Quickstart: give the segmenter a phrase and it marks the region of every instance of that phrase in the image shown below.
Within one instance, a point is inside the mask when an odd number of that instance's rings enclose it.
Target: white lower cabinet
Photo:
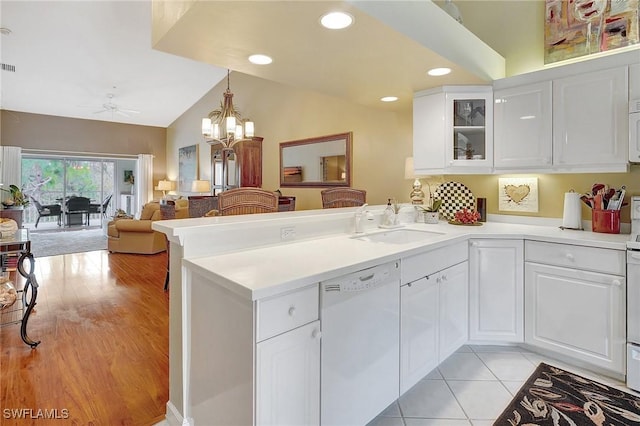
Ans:
[[[320,322],[316,321],[306,325],[268,339],[257,344],[256,353],[256,425],[318,425],[320,420]]]
[[[439,362],[441,362],[467,342],[468,338],[468,262],[464,262],[451,267],[441,272],[438,278],[440,279],[439,286]]]
[[[525,290],[526,305],[525,342],[530,345],[555,352],[619,374],[624,374],[626,350],[626,287],[624,251],[530,241],[526,241]]]
[[[468,334],[467,317],[468,295],[468,262],[463,262],[401,286],[401,298],[400,393],[402,394],[408,390],[451,354],[467,342]]]
[[[401,287],[401,327],[400,394],[404,393],[430,372],[434,368],[438,366],[438,347],[439,337],[438,322],[439,318],[438,311],[439,298],[438,293],[438,284],[435,279],[429,279],[425,277]]]
[[[483,342],[507,342],[514,343],[523,342],[524,336],[524,300],[523,296],[524,288],[523,282],[524,244],[522,240],[484,239],[474,239],[470,241],[469,260],[469,340]]]

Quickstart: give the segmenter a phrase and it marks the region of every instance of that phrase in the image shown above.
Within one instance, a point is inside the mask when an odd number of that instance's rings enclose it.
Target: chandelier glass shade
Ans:
[[[219,143],[229,148],[242,140],[254,138],[254,123],[247,119],[243,119],[239,111],[234,108],[233,101],[233,94],[230,90],[229,85],[229,77],[230,71],[228,71],[227,78],[227,88],[223,95],[224,96],[219,109],[212,111],[208,117],[202,119],[202,133],[206,142],[213,145]]]

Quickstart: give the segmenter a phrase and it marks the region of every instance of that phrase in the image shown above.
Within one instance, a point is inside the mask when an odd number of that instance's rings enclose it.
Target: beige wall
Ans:
[[[446,176],[445,179],[460,182],[468,186],[475,196],[487,198],[487,211],[491,214],[508,214],[555,218],[561,218],[563,214],[564,194],[572,189],[580,193],[588,192],[594,183],[604,183],[617,189],[625,184],[627,191],[627,196],[634,195],[640,195],[640,166],[632,166],[630,173],[561,174],[484,175],[464,175]],[[515,213],[498,211],[498,177],[538,177],[539,213]],[[630,212],[629,207],[624,207],[621,212],[621,221],[630,223]],[[591,211],[584,205],[582,211],[584,220],[591,220]]]
[[[408,202],[412,183],[404,180],[404,159],[411,155],[412,145],[411,111],[401,114],[363,107],[343,100],[234,72],[231,76],[230,90],[234,93],[234,105],[244,116],[255,121],[256,135],[263,137],[263,188],[270,190],[279,189],[279,143],[287,141],[353,131],[353,187],[367,190],[369,204],[381,204],[390,196]],[[215,87],[169,127],[167,142],[167,172],[170,179],[175,180],[178,174],[177,155],[178,148],[199,143],[199,155],[200,179],[210,179],[210,149],[201,136],[201,119],[214,109],[218,108],[226,85],[226,80]],[[283,195],[295,196],[298,209],[321,208],[320,189],[310,188],[281,188]]]
[[[0,113],[0,144],[8,146],[18,146],[24,149],[38,149],[56,151],[65,151],[92,154],[125,154],[129,155],[146,154],[154,154],[154,183],[165,176],[166,158],[166,128],[133,125],[102,121],[78,119],[3,110]]]
[[[263,188],[273,190],[279,188],[279,142],[349,131],[354,131],[353,167],[354,171],[353,187],[367,189],[369,204],[383,204],[389,196],[408,203],[412,182],[404,179],[404,159],[412,154],[412,115],[410,111],[398,114],[363,107],[313,92],[297,89],[238,73],[231,73],[231,84],[236,108],[256,122],[256,134],[264,137],[263,148]],[[625,184],[629,195],[640,195],[640,167],[633,166],[630,173],[586,174],[563,174],[521,175],[539,177],[539,212],[525,215],[554,218],[562,218],[564,193],[572,189],[581,193],[587,192],[596,181],[618,188]],[[170,126],[167,139],[168,177],[177,179],[177,151],[179,147],[195,144],[200,145],[200,178],[210,179],[209,148],[200,135],[200,119],[219,105],[226,82],[217,86]],[[477,197],[487,197],[489,214],[519,214],[498,211],[498,178],[519,175],[453,175],[449,176],[435,176],[427,181],[434,183],[445,181],[458,181],[467,185]],[[283,194],[297,196],[297,209],[321,208],[319,189],[307,189],[283,188]],[[622,209],[622,220],[629,223],[629,207]],[[583,207],[583,219],[590,219],[590,211]]]

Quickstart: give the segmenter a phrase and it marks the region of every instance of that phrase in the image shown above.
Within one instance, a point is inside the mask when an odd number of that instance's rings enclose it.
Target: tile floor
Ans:
[[[466,345],[448,358],[371,422],[366,426],[491,426],[541,361],[628,391],[623,383],[597,375],[553,359],[513,346],[484,346]]]
[[[638,395],[625,387],[623,383],[541,355],[516,346],[472,345],[465,345],[441,364],[366,426],[491,426],[541,361]],[[162,421],[155,426],[164,426],[169,424]]]

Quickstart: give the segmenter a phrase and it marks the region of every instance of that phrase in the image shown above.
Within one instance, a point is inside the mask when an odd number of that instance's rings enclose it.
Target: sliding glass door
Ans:
[[[105,159],[23,156],[22,161],[22,186],[26,195],[30,197],[31,202],[24,214],[23,223],[27,224],[34,223],[38,217],[38,211],[34,199],[42,206],[56,204],[63,206],[70,197],[85,197],[90,199],[92,204],[103,204],[107,198],[114,193],[115,161]],[[114,205],[110,203],[107,207],[107,216],[110,216]],[[58,219],[42,217],[39,223]],[[95,224],[102,223],[96,219]]]

